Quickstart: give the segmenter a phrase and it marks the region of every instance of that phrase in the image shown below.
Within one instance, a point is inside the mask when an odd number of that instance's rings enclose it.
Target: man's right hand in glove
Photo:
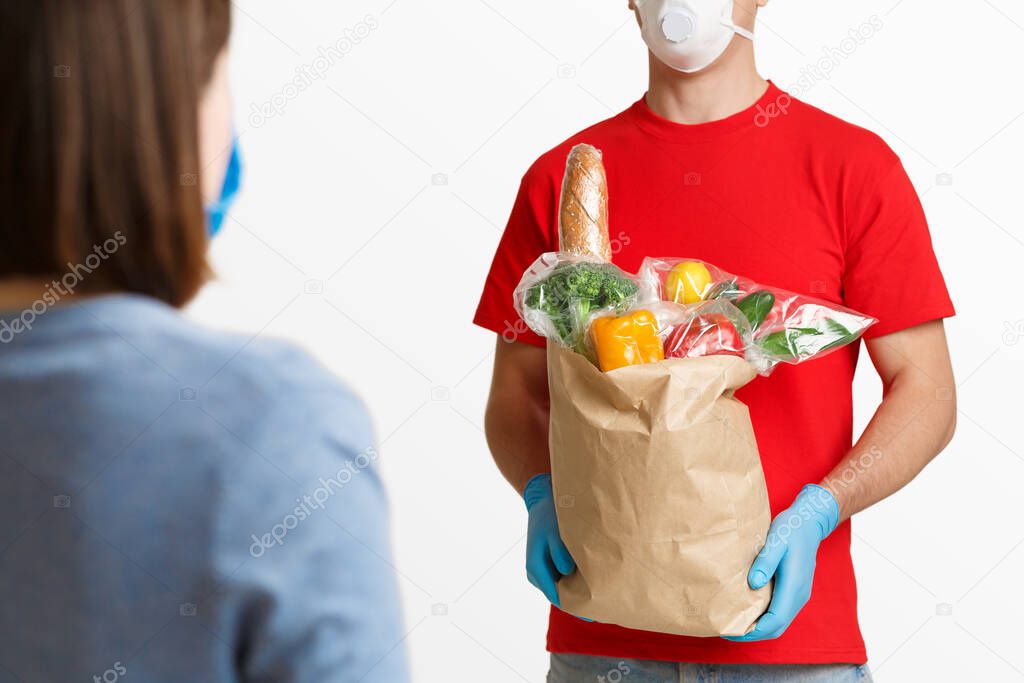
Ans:
[[[526,564],[527,575],[530,583],[539,588],[553,605],[560,606],[556,583],[562,576],[570,574],[576,569],[575,562],[560,537],[552,488],[550,474],[539,474],[530,479],[522,493],[529,515],[527,541]]]

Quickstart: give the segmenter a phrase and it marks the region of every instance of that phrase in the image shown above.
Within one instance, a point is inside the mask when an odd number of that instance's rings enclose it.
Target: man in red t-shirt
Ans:
[[[800,102],[760,77],[755,67],[751,33],[757,8],[768,0],[638,0],[631,2],[650,52],[649,91],[629,109],[576,135],[540,157],[526,173],[487,281],[474,322],[498,333],[493,383],[486,416],[487,439],[500,471],[525,499],[528,510],[527,576],[553,603],[547,640],[552,656],[550,681],[596,680],[629,670],[637,681],[682,680],[684,675],[734,674],[737,680],[863,680],[867,657],[857,620],[855,582],[850,554],[850,517],[903,487],[950,441],[955,425],[955,389],[942,320],[954,312],[934,255],[923,209],[898,158],[879,137]],[[569,149],[586,142],[602,150],[608,178],[611,236],[617,265],[634,273],[645,255],[700,258],[759,282],[841,303],[880,320],[865,336],[866,347],[884,386],[883,398],[864,434],[853,444],[851,386],[859,350],[855,344],[807,364],[779,366],[769,378],[758,378],[737,394],[750,409],[776,523],[747,580],[755,588],[775,579],[772,603],[750,634],[736,639],[680,637],[584,621],[557,609],[556,581],[575,567],[560,539],[551,494],[548,443],[548,393],[544,341],[524,328],[513,307],[512,293],[526,268],[543,252],[556,250],[559,189]],[[812,523],[784,529],[786,519],[796,513]]]

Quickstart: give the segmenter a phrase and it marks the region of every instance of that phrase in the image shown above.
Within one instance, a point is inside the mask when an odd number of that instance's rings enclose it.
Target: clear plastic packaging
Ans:
[[[580,144],[572,148],[568,156],[561,190],[559,213],[559,248],[562,253],[599,258],[604,261],[610,261],[612,256],[608,230],[608,186],[601,152],[590,145]]]
[[[859,338],[877,320],[836,304],[774,287],[761,285],[751,280],[737,276],[699,259],[646,258],[641,266],[639,277],[641,292],[638,305],[649,305],[654,302],[672,301],[682,305],[705,305],[711,302],[724,302],[739,310],[749,323],[751,336],[745,355],[760,374],[768,374],[779,362],[797,364],[826,354]],[[690,353],[699,351],[690,344]]]
[[[530,329],[587,357],[605,370],[675,358],[690,358],[714,355],[732,355],[745,358],[763,376],[780,363],[797,364],[821,356],[858,339],[876,320],[834,303],[758,283],[732,274],[699,259],[646,258],[636,277],[597,257],[552,252],[543,254],[524,275],[514,294],[515,308]],[[662,348],[651,351],[650,322],[629,318],[639,313],[653,314]],[[597,326],[592,323],[598,318],[610,318]]]
[[[727,301],[711,300],[688,306],[665,302],[655,305],[663,312],[660,318],[664,323],[663,334],[663,345],[665,358],[691,358],[715,355],[730,355],[744,358],[752,340],[750,322],[736,307]]]
[[[657,362],[671,358],[693,358],[716,355],[727,355],[745,358],[752,341],[750,324],[742,313],[728,301],[708,301],[686,306],[664,301],[656,301],[625,311],[595,317],[591,320],[586,342],[599,367],[606,372],[622,367]]]
[[[624,312],[636,304],[640,289],[635,278],[612,264],[595,258],[554,252],[548,252],[537,259],[525,273],[514,293],[514,304],[517,311],[529,328],[540,336],[558,341],[562,345],[571,348],[593,360],[593,350],[587,342],[589,325],[595,317]]]

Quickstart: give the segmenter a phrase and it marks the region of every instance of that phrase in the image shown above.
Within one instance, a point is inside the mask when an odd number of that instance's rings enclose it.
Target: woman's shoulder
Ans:
[[[99,298],[42,316],[36,329],[25,335],[19,367],[40,367],[91,395],[101,388],[103,395],[148,397],[157,403],[169,396],[187,406],[193,405],[245,439],[268,439],[273,428],[296,436],[300,430],[312,438],[327,431],[344,433],[355,448],[372,441],[367,413],[361,399],[338,377],[297,344],[262,333],[240,333],[214,329],[150,298],[120,295]],[[27,357],[39,362],[23,363]]]
[[[263,332],[237,332],[214,328],[155,300],[131,295],[117,295],[79,303],[64,325],[58,324],[50,338],[65,346],[79,341],[82,346],[105,351],[94,356],[98,360],[117,356],[119,363],[152,366],[190,386],[197,384],[207,387],[228,383],[242,384],[245,391],[335,393],[350,393],[348,389],[325,367],[295,342],[279,339]]]
[[[264,333],[242,334],[213,330],[191,321],[185,321],[189,331],[181,341],[185,348],[191,347],[191,356],[198,362],[191,367],[197,382],[201,382],[203,397],[216,406],[238,406],[240,416],[270,423],[285,421],[311,431],[348,432],[353,440],[368,447],[373,435],[369,433],[369,417],[362,400],[352,388],[298,343]]]
[[[226,401],[232,396],[245,399],[250,406],[259,407],[306,426],[327,425],[331,431],[363,432],[363,427],[369,425],[369,417],[363,401],[353,389],[306,350],[293,342],[275,338],[261,336],[243,342],[245,346],[225,364],[223,371],[214,376],[207,386],[212,398],[218,394]],[[354,439],[360,444],[360,450],[371,445],[372,437],[367,428],[366,433]]]
[[[171,315],[158,315],[140,333],[139,346],[153,346],[146,354],[169,363],[167,368],[191,393],[183,397],[199,411],[209,433],[224,449],[259,455],[258,459],[295,481],[303,481],[314,474],[334,471],[344,462],[356,458],[376,460],[375,439],[371,418],[361,398],[339,377],[298,344],[263,333],[237,333],[214,329],[171,310]],[[131,331],[121,333],[131,339]]]

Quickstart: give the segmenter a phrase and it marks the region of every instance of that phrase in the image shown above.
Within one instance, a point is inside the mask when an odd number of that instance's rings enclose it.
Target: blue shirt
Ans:
[[[393,683],[408,680],[399,603],[389,545],[386,503],[376,468],[377,455],[364,406],[322,367],[287,344],[209,331],[186,320],[176,310],[148,298],[114,294],[54,308],[40,314],[2,313],[0,321],[0,682],[120,680],[165,683],[248,681]]]

